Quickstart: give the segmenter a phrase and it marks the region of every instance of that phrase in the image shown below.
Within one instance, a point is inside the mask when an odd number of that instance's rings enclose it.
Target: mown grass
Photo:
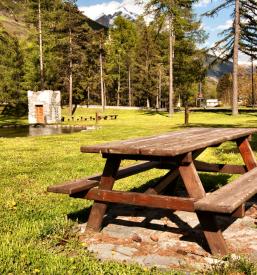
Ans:
[[[99,125],[103,127],[98,130],[66,135],[18,138],[0,138],[0,167],[1,171],[0,182],[0,274],[119,274],[161,274],[158,269],[146,269],[137,265],[129,265],[113,262],[101,262],[88,252],[78,240],[73,230],[78,221],[84,218],[81,214],[83,209],[90,207],[91,202],[83,200],[76,200],[64,195],[50,194],[46,192],[47,186],[101,172],[104,162],[100,155],[80,153],[79,149],[81,145],[87,145],[109,141],[156,134],[173,130],[183,127],[183,113],[176,113],[172,119],[168,117],[166,113],[159,113],[139,111],[128,111],[106,110],[107,114],[118,114],[118,120],[100,120]],[[235,117],[225,114],[203,113],[191,113],[190,118],[190,126],[219,127],[255,127],[257,123],[257,114],[245,114]],[[199,158],[210,161],[228,161],[232,163],[242,163],[241,159],[230,142],[216,149],[209,149]],[[142,182],[142,175],[119,181],[115,184],[116,189],[128,190],[140,186]],[[221,175],[212,178],[207,174],[203,174],[202,178],[208,190],[214,189],[216,184],[224,184],[233,178]],[[152,170],[143,174],[144,182],[163,174],[162,171]],[[78,109],[76,116],[88,116],[94,114],[96,110]],[[255,137],[252,142],[254,148],[257,149],[257,141]],[[174,274],[175,270],[166,273]],[[68,111],[64,110],[64,114]]]

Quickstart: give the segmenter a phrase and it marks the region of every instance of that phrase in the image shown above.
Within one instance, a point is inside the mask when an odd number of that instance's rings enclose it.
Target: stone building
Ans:
[[[45,91],[40,91],[36,92],[30,91],[27,92],[28,98],[28,106],[29,112],[28,116],[29,124],[35,124],[39,123],[40,124],[57,123],[61,121],[61,98],[60,91],[44,90]]]

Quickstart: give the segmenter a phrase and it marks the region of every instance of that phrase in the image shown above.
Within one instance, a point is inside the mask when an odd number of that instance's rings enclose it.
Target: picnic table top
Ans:
[[[102,144],[98,144],[91,146],[81,146],[81,152],[86,153],[101,153],[110,154],[133,155],[156,156],[176,156],[185,153],[220,144],[226,141],[234,140],[257,132],[257,128],[191,128],[178,131],[169,132],[167,133],[154,136],[138,138]]]

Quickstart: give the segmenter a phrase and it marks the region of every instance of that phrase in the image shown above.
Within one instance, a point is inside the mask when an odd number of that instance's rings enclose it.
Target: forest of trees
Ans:
[[[206,34],[201,28],[201,22],[197,20],[193,12],[192,6],[195,1],[173,1],[172,7],[169,1],[163,1],[151,0],[146,8],[146,13],[152,13],[154,17],[153,21],[147,24],[142,16],[133,21],[120,16],[116,17],[110,29],[92,26],[89,19],[80,12],[74,0],[23,0],[19,1],[9,0],[1,0],[0,11],[3,16],[8,16],[14,20],[24,22],[28,32],[18,37],[9,31],[0,23],[0,102],[9,103],[26,102],[26,91],[49,89],[61,91],[63,104],[92,104],[138,106],[153,107],[169,107],[169,100],[172,91],[172,101],[174,105],[180,98],[185,105],[195,101],[200,81],[204,84],[207,69],[206,62],[206,50],[200,50],[197,45],[204,42]],[[254,42],[256,38],[252,33],[252,28],[246,24],[242,28],[242,49],[254,57],[253,52],[257,49],[255,44],[249,52],[249,41]],[[219,94],[224,90],[230,91],[230,77],[225,75],[217,89]],[[231,103],[224,94],[218,97],[224,99],[224,103]]]

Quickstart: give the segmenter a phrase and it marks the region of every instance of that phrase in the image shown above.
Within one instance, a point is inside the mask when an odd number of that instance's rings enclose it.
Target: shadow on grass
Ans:
[[[148,111],[141,111],[141,115],[146,115],[150,116],[159,115],[166,117],[168,117],[168,116],[167,112],[161,111],[155,110],[157,111],[153,110],[155,111],[151,110],[146,110]]]
[[[0,125],[24,125],[21,122],[21,118],[23,117],[13,117],[0,115]]]
[[[189,123],[189,125],[188,126],[184,125],[183,124],[182,128],[194,127],[211,128],[247,128],[244,126],[246,125],[242,123],[234,124],[216,124],[200,123]]]
[[[193,227],[177,215],[173,210],[142,207],[109,203],[108,212],[104,218],[102,226],[105,227],[109,224],[113,224],[130,227],[140,227],[163,232],[167,232],[182,235],[179,239],[190,242],[195,242],[205,250],[210,252],[205,238],[199,224],[197,226]],[[206,192],[213,191],[228,182],[230,175],[200,173],[200,177],[203,183]],[[79,223],[83,223],[87,222],[91,208],[91,207],[69,214],[68,218]],[[145,192],[149,187],[154,187],[160,178],[156,178],[156,179],[149,181],[138,188],[131,189],[130,192]],[[171,195],[180,196],[187,196],[183,183],[179,180],[174,184],[176,187]],[[236,220],[230,217],[225,217],[220,222],[220,228],[224,230]],[[164,218],[177,225],[177,227],[151,222],[154,220],[161,220]],[[142,221],[129,220],[120,218],[120,216],[125,217],[141,217]]]

